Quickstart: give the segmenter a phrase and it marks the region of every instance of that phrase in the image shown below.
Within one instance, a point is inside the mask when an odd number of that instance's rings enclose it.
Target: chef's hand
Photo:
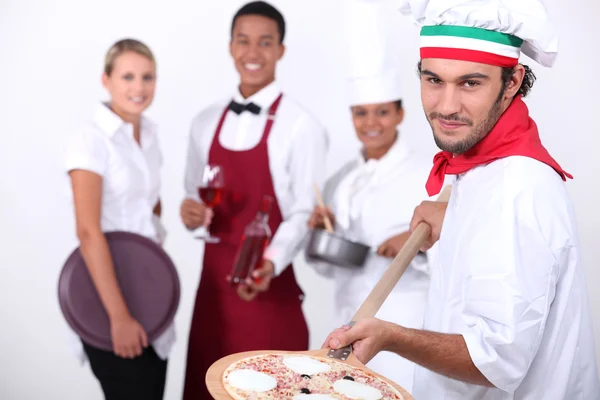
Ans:
[[[421,222],[425,222],[430,225],[431,229],[430,237],[427,239],[424,245],[421,249],[422,252],[426,251],[433,246],[434,243],[439,239],[444,218],[448,203],[443,202],[423,201],[415,210],[410,225],[410,232],[412,233]]]
[[[390,340],[393,324],[374,318],[366,318],[356,322],[353,327],[344,326],[330,333],[323,345],[322,348],[338,349],[346,346],[352,344],[354,354],[363,364],[367,363],[380,352],[386,349]]]
[[[313,211],[313,212],[308,221],[308,227],[312,229],[325,229],[325,215],[329,216],[329,218],[333,226],[335,223],[335,218],[333,214],[329,208],[325,208],[318,206],[316,206]]]
[[[393,258],[397,255],[400,250],[404,245],[410,236],[410,232],[407,232],[394,236],[390,238],[378,247],[377,254],[384,257]]]
[[[144,348],[148,347],[148,342],[146,333],[143,327],[134,319],[129,315],[110,320],[111,337],[113,346],[113,350],[115,354],[123,358],[127,358],[131,359],[141,355]]]
[[[214,214],[212,209],[208,208],[205,204],[189,199],[185,199],[182,203],[180,209],[180,214],[183,224],[189,229],[195,229],[201,226],[209,227]]]
[[[237,290],[238,295],[245,301],[251,301],[261,292],[265,292],[269,289],[271,280],[274,274],[274,264],[268,260],[264,260],[262,267],[253,271],[251,277],[247,278],[245,282],[238,285]]]

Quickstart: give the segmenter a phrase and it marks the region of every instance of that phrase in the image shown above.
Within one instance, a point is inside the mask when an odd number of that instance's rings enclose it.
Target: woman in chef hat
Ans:
[[[353,47],[347,52],[352,59],[349,64],[352,70],[348,80],[350,110],[356,136],[363,146],[359,154],[333,175],[326,184],[323,194],[328,209],[316,207],[309,221],[309,228],[324,228],[324,217],[327,213],[335,225],[336,232],[349,239],[368,245],[373,249],[362,268],[345,267],[309,261],[317,272],[333,279],[336,285],[335,303],[338,319],[334,323],[334,328],[348,323],[408,238],[409,226],[415,207],[428,198],[425,185],[430,169],[430,162],[411,151],[399,130],[404,114],[398,69],[389,46],[386,24],[374,22],[385,17],[384,10],[374,5],[355,1],[348,10],[352,13],[347,21],[353,26],[346,30],[344,41]],[[428,262],[425,254],[419,254],[408,268],[377,314],[378,318],[418,329],[422,324],[429,285]],[[414,364],[392,353],[381,353],[369,363],[368,367],[394,381],[411,392]]]

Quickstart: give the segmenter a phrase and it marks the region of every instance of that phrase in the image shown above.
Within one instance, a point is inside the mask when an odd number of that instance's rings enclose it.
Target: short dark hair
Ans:
[[[532,70],[529,66],[522,64],[525,72],[521,85],[515,96],[522,95],[522,97],[526,97],[531,90],[536,79],[536,77]],[[505,89],[512,77],[514,73],[514,67],[502,67],[502,88]]]
[[[531,90],[536,79],[536,77],[532,70],[529,66],[522,64],[525,71],[524,77],[520,87],[514,97],[521,95],[525,98]],[[502,82],[502,86],[501,95],[504,91],[504,90],[510,81],[514,73],[514,67],[502,67],[501,76]],[[417,65],[417,71],[419,76],[421,75],[422,61],[419,61]]]
[[[265,17],[275,21],[278,27],[278,32],[280,36],[280,43],[283,43],[286,29],[284,17],[275,7],[263,1],[255,1],[246,4],[236,12],[233,18],[231,26],[231,34],[233,35],[234,26],[239,17],[250,15],[257,15]]]
[[[397,110],[403,109],[402,108],[402,101],[403,100],[399,99],[395,101],[394,102],[395,106],[396,105]]]

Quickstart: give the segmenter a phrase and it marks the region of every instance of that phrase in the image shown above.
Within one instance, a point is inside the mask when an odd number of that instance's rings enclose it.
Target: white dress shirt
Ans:
[[[277,199],[283,219],[265,252],[265,258],[273,262],[277,276],[293,261],[307,232],[307,221],[312,211],[314,203],[313,183],[322,184],[325,174],[325,157],[327,150],[327,138],[325,130],[315,118],[284,92],[267,144],[270,170]],[[239,103],[253,102],[261,107],[261,113],[256,115],[246,111],[238,115],[231,111],[227,114],[220,136],[220,144],[228,150],[237,151],[247,150],[257,145],[263,135],[269,108],[282,91],[275,82],[245,100],[238,91],[232,98]],[[208,107],[197,115],[192,123],[189,141],[185,186],[187,197],[200,201],[197,189],[200,185],[203,168],[208,161],[209,152],[220,117],[230,101],[230,97]]]
[[[497,400],[531,400],[552,399],[585,400],[600,399],[600,391],[586,282],[580,254],[574,212],[564,183],[553,169],[533,159],[515,156],[496,161],[473,169],[457,178],[446,213],[440,239],[438,264],[433,266],[424,329],[432,331],[462,335],[475,366],[496,388],[473,385],[445,377],[420,367],[416,371],[413,394],[416,399]]]
[[[372,250],[361,268],[339,266],[318,262],[309,263],[317,272],[334,280],[336,317],[332,321],[331,330],[349,322],[393,260],[376,254],[377,248],[390,238],[408,231],[414,210],[422,201],[429,199],[425,187],[431,163],[410,150],[400,135],[394,144],[382,158],[365,160],[363,153],[341,168],[325,185],[324,199],[335,216],[335,231],[346,238],[368,245]],[[376,315],[380,319],[416,329],[422,328],[429,285],[429,272],[427,258],[423,255],[418,255],[407,269]],[[383,352],[373,358],[367,366],[402,386],[407,391],[411,392],[415,364],[393,353]]]
[[[90,171],[102,176],[101,228],[103,232],[114,231],[125,231],[148,237],[162,244],[166,233],[153,210],[159,200],[161,156],[157,134],[156,125],[146,118],[142,117],[140,132],[140,145],[135,141],[132,125],[123,121],[104,104],[100,104],[97,108],[91,123],[73,135],[67,144],[65,158],[66,172],[77,169]],[[172,325],[152,344],[160,358],[166,359],[175,340],[175,326]],[[81,359],[86,360],[80,341],[76,340],[75,346]]]

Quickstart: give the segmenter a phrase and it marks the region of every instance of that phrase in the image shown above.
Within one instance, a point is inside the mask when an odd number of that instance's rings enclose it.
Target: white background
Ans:
[[[159,124],[165,162],[162,193],[164,220],[169,232],[166,248],[178,267],[182,284],[182,299],[176,321],[180,339],[170,361],[165,399],[181,398],[190,317],[201,264],[202,246],[185,231],[178,218],[178,207],[183,195],[183,174],[187,132],[192,116],[215,99],[228,95],[238,82],[227,48],[231,18],[242,1],[152,1],[0,0],[0,310],[0,400],[74,399],[101,399],[100,390],[87,365],[81,368],[69,352],[66,337],[66,326],[57,304],[56,281],[63,262],[75,246],[74,221],[62,166],[62,149],[67,136],[90,117],[98,101],[107,99],[100,82],[104,54],[113,42],[125,36],[141,39],[153,49],[158,61],[158,84],[156,100],[147,114]],[[598,148],[600,144],[598,124],[600,84],[597,76],[600,4],[597,0],[547,1],[547,7],[561,34],[560,54],[553,70],[530,63],[539,78],[527,103],[540,128],[544,144],[565,169],[576,177],[567,184],[576,207],[596,331],[600,333],[600,293],[593,284],[600,278],[600,214],[598,210]],[[328,129],[331,145],[329,175],[357,149],[344,94],[342,66],[335,39],[342,0],[273,1],[282,10],[288,23],[287,52],[278,69],[278,79],[287,92],[308,107]],[[396,27],[404,77],[406,118],[400,132],[429,157],[436,150],[422,112],[415,69],[418,58],[418,29],[398,14]],[[311,346],[318,347],[326,335],[333,310],[331,285],[298,261],[297,274],[306,293],[305,309],[311,330]],[[595,353],[600,354],[600,338]]]

